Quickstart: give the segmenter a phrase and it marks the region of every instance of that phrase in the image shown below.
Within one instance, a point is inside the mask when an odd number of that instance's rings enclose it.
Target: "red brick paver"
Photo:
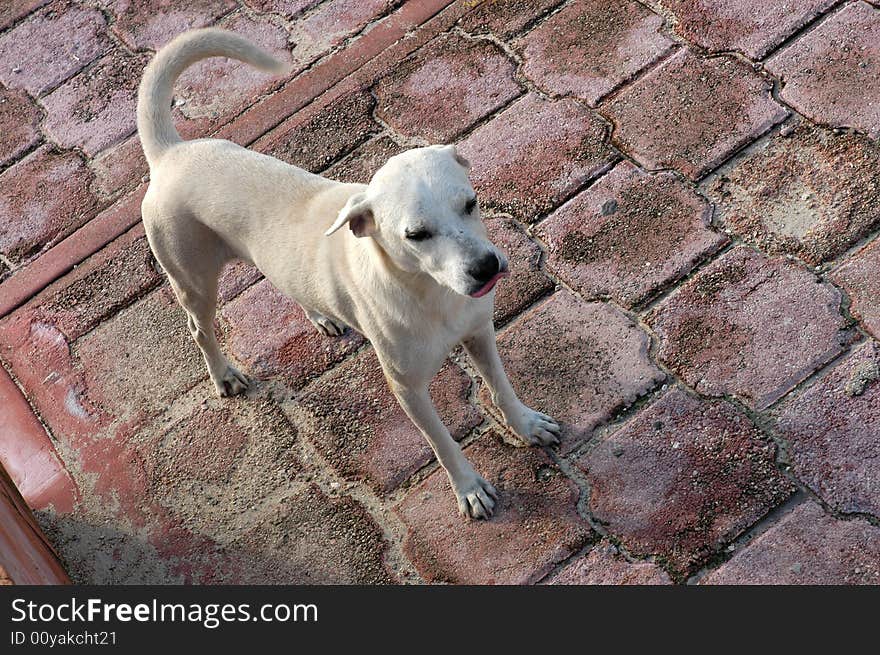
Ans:
[[[619,550],[607,541],[602,541],[591,549],[588,553],[569,564],[550,579],[548,584],[559,585],[660,585],[673,584],[667,573],[651,562],[629,562],[620,554]]]
[[[702,580],[702,584],[880,584],[880,529],[861,519],[842,521],[826,514],[814,502],[804,502],[746,548],[740,551],[728,562]]]
[[[780,97],[813,120],[834,126],[852,127],[866,132],[874,139],[880,138],[880,9],[863,2],[854,2],[842,8],[819,26],[777,53],[766,62],[767,69],[783,79]]]
[[[555,7],[562,4],[563,0],[495,0],[491,2],[480,2],[475,4],[470,11],[459,23],[463,29],[475,34],[483,34],[490,33],[504,38],[508,38],[523,30],[531,23]]]
[[[262,281],[238,296],[221,310],[221,316],[227,332],[230,353],[244,364],[245,373],[261,378],[283,376],[286,382],[297,388],[304,386],[308,380],[342,360],[363,342],[363,337],[350,330],[340,338],[331,338],[321,335],[308,320],[301,306],[283,296],[269,281]]]
[[[636,555],[661,555],[678,574],[692,572],[708,557],[792,493],[792,485],[774,467],[775,445],[761,435],[745,414],[723,401],[703,402],[675,389],[667,393],[580,461],[590,484],[590,509],[595,516]]]
[[[62,3],[53,3],[0,37],[0,82],[8,87],[25,89],[33,96],[41,95],[57,86],[98,58],[108,45],[105,29],[106,21],[99,11],[84,7],[64,7]]]
[[[850,310],[853,315],[860,319],[865,327],[875,338],[880,339],[880,276],[876,275],[880,267],[880,239],[874,242],[845,260],[832,274],[832,279],[843,288],[850,298],[852,303]]]
[[[722,246],[726,238],[707,229],[712,210],[706,202],[671,174],[647,174],[627,162],[622,162],[588,189],[569,201],[538,226],[536,234],[549,244],[548,268],[587,297],[610,296],[623,305],[631,307],[650,297],[662,287],[689,272],[693,266]]]
[[[39,142],[40,134],[38,127],[41,116],[39,111],[24,92],[10,90],[0,87],[0,132],[3,136],[0,146],[0,167],[4,166],[17,158]]]
[[[495,291],[495,308],[494,317],[496,326],[507,322],[542,296],[553,290],[555,284],[541,270],[540,263],[542,254],[540,246],[529,238],[514,221],[504,216],[485,220],[490,240],[508,256],[511,275],[500,282]]]
[[[374,353],[368,351],[341,365],[317,384],[311,385],[297,400],[311,420],[303,430],[314,446],[346,478],[364,477],[381,492],[390,492],[434,458],[425,438],[409,421],[391,392]],[[448,362],[435,378],[429,389],[442,420],[457,441],[482,421],[481,415],[468,401],[471,382],[462,370]]]
[[[409,529],[403,547],[423,577],[428,580],[475,584],[519,584],[538,581],[558,563],[580,548],[590,536],[590,530],[576,512],[578,490],[540,450],[515,448],[503,444],[491,432],[463,451],[472,463],[502,494],[491,522],[468,521],[458,515],[445,472],[439,470],[410,491],[396,511]]]
[[[523,71],[525,75],[548,92],[561,95],[571,94],[584,100],[593,107],[603,97],[669,51],[674,42],[659,32],[663,19],[637,3],[626,0],[609,2],[600,0],[580,0],[567,5],[520,40],[519,45],[524,61]]]
[[[60,152],[50,146],[44,146],[0,174],[0,252],[15,263],[29,258],[46,246],[52,244],[89,220],[98,212],[99,204],[90,190],[93,175],[80,157],[72,152]],[[59,193],[59,187],[66,189],[66,193]]]
[[[845,322],[839,311],[841,298],[838,291],[829,285],[818,283],[814,277],[797,265],[780,258],[768,260],[747,247],[738,247],[704,269],[651,312],[647,320],[660,338],[659,358],[700,393],[716,396],[734,394],[757,409],[764,409],[842,351],[846,339]]]
[[[128,55],[121,50],[117,50],[95,62],[94,66],[81,73],[39,101],[48,114],[43,124],[46,134],[60,145],[67,148],[78,147],[90,156],[115,143],[132,133],[135,129],[136,94],[140,76],[147,61],[145,57]]]
[[[820,380],[785,401],[779,408],[776,431],[786,443],[795,474],[831,506],[842,512],[880,514],[880,345],[870,341],[856,349]]]
[[[487,41],[471,40],[454,34],[442,35],[420,50],[381,80],[374,89],[377,99],[377,115],[401,134],[420,137],[431,143],[449,142],[464,129],[503,106],[522,92],[514,78],[514,64],[499,47]]]
[[[114,17],[113,32],[132,50],[156,50],[176,35],[186,30],[210,25],[218,18],[236,7],[234,0],[190,0],[183,4],[161,0],[101,0],[107,9]]]
[[[868,138],[857,134],[838,134],[805,123],[774,138],[765,146],[749,154],[710,186],[709,192],[716,205],[718,218],[733,231],[753,242],[770,254],[786,253],[799,256],[811,264],[817,264],[840,253],[880,224],[880,180],[874,172],[880,167],[880,147]]]
[[[368,24],[390,10],[395,4],[395,0],[329,0],[322,3],[312,12],[292,24],[290,31],[290,41],[295,65],[305,67],[361,30]]]
[[[676,30],[686,38],[711,51],[723,51],[736,50],[755,60],[763,59],[764,55],[834,4],[838,0],[802,0],[782,6],[760,0],[668,0],[662,5],[673,13],[677,20]]]
[[[784,119],[788,112],[770,98],[770,83],[732,57],[703,58],[685,48],[617,95],[603,110],[615,124],[614,142],[648,169],[675,168],[692,179],[697,179],[717,166],[742,146],[758,137],[773,125]]]
[[[611,418],[615,412],[629,405],[665,378],[664,374],[651,363],[647,355],[648,337],[620,311],[601,303],[586,303],[564,290],[533,309],[499,336],[499,350],[509,376],[522,401],[534,409],[551,415],[563,423],[563,451],[570,451],[590,438],[593,430]],[[485,391],[480,398],[491,412],[496,411]]]
[[[5,29],[10,26],[19,19],[24,17],[32,11],[48,3],[51,0],[8,0],[0,5],[0,30]]]
[[[531,222],[563,200],[585,182],[607,169],[615,157],[605,142],[606,127],[598,117],[572,100],[548,101],[530,93],[516,102],[491,121],[480,127],[461,143],[460,153],[472,163],[471,177],[483,203],[509,213],[520,220]]]
[[[311,171],[318,172],[324,169],[327,165],[365,141],[381,127],[371,118],[375,103],[371,95],[365,90],[360,90],[342,97],[324,112],[305,120],[297,114],[268,133],[253,145],[255,149]]]

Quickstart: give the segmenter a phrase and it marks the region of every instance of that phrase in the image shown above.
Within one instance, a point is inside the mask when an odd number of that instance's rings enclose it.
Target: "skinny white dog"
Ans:
[[[240,36],[214,28],[186,32],[161,49],[147,67],[139,89],[136,123],[152,177],[141,208],[149,243],[187,315],[189,328],[204,357],[211,378],[220,396],[243,393],[250,380],[233,367],[221,351],[214,330],[218,277],[225,263],[237,257],[256,266],[279,290],[299,303],[318,330],[329,336],[341,334],[347,324],[367,337],[374,347],[390,387],[410,419],[425,436],[448,475],[462,514],[474,518],[490,518],[498,498],[495,488],[476,472],[439,418],[427,387],[453,348],[461,343],[484,379],[507,424],[524,443],[537,446],[558,443],[560,427],[551,417],[526,407],[515,394],[498,356],[492,320],[495,283],[509,271],[506,258],[488,239],[468,176],[469,163],[450,144],[416,148],[390,158],[366,185],[337,182],[217,138],[181,141],[170,112],[174,83],[186,66],[215,55],[238,59],[266,72],[282,73],[287,67]]]

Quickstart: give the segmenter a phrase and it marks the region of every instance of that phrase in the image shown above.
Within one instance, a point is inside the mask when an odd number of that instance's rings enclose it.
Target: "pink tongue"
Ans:
[[[509,275],[509,271],[506,271],[497,273],[480,289],[472,294],[471,297],[475,298],[479,298],[489,293],[501,278]]]

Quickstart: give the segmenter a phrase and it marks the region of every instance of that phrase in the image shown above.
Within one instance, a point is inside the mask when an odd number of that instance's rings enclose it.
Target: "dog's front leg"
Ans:
[[[393,392],[408,416],[425,437],[448,475],[458,503],[459,511],[464,515],[475,519],[488,518],[492,515],[498,497],[495,488],[474,470],[472,465],[463,454],[459,445],[452,437],[438,415],[428,392],[427,384],[421,384],[414,387],[392,380],[389,376],[389,382]]]
[[[489,388],[494,402],[501,412],[506,423],[526,445],[547,445],[559,442],[560,426],[554,419],[540,412],[530,409],[519,400],[505,372],[497,349],[494,328],[490,321],[476,333],[461,343]]]

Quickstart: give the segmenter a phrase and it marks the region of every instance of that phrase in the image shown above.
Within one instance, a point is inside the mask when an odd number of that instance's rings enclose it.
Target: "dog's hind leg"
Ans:
[[[181,227],[179,220],[172,233],[145,220],[149,242],[158,261],[165,271],[177,299],[186,312],[188,327],[204,358],[208,372],[218,394],[224,397],[244,393],[250,384],[247,377],[230,364],[220,348],[214,329],[219,274],[228,258],[226,246],[213,232],[193,221]]]

